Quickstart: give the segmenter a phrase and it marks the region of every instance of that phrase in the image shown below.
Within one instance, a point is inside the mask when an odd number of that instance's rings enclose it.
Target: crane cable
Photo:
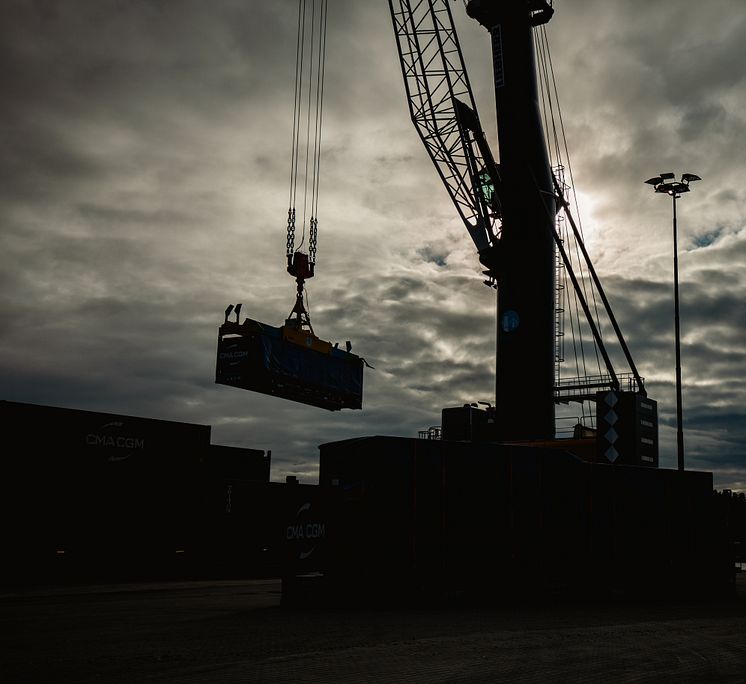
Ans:
[[[302,194],[302,230],[299,250],[305,245],[307,212],[311,212],[308,222],[308,254],[310,263],[314,264],[316,260],[322,126],[328,0],[299,0],[295,76],[289,202],[287,225],[287,254],[289,265],[295,253],[296,205],[301,206],[301,198],[298,193]],[[312,110],[314,123],[311,129]]]
[[[537,61],[541,77],[539,81],[544,111],[544,118],[547,140],[553,143],[549,145],[550,165],[563,170],[566,164],[569,173],[569,188],[572,192],[577,216],[580,217],[577,195],[574,191],[574,178],[568,148],[565,130],[546,28],[542,26],[538,32],[538,43],[536,47]],[[570,300],[569,313],[577,370],[579,375],[588,376],[587,363],[578,302],[575,296],[575,311],[573,316],[573,299]],[[587,290],[588,286],[586,277],[580,277],[580,283],[585,297],[592,302],[597,325],[601,325],[595,288],[590,287],[590,297]],[[598,346],[592,341],[593,350],[596,358],[597,372],[602,373]],[[577,242],[572,240],[576,262],[583,269]],[[557,156],[552,160],[552,150]],[[581,223],[580,228],[581,237],[583,232]]]

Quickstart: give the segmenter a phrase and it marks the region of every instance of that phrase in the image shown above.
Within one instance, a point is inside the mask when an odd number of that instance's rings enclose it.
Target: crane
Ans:
[[[283,576],[283,600],[304,597],[315,584],[324,600],[379,597],[432,596],[471,592],[475,598],[514,596],[538,586],[635,591],[671,587],[672,577],[684,591],[732,587],[732,564],[712,524],[712,473],[658,471],[657,406],[647,393],[586,248],[570,199],[572,168],[558,153],[561,125],[546,105],[553,81],[545,27],[555,13],[548,0],[467,0],[466,13],[490,31],[498,129],[499,158],[494,158],[479,120],[448,0],[388,0],[411,119],[477,251],[488,285],[497,289],[496,407],[481,411],[476,404],[443,411],[442,431],[432,428],[417,439],[377,435],[321,444],[318,481],[328,507],[329,551],[312,555],[296,542]],[[571,322],[583,315],[605,373],[590,376],[584,360],[576,378],[564,379],[558,372],[557,315],[562,312],[560,293],[571,284],[574,299],[567,303]],[[555,439],[554,406],[565,402],[595,403],[596,426],[589,438]],[[614,336],[630,372],[618,373],[608,351]],[[671,556],[688,553],[684,569],[671,573]],[[598,302],[614,335],[603,336]],[[549,586],[544,558],[557,558]]]
[[[557,403],[599,401],[610,391],[606,412],[619,403],[618,394],[626,392],[631,415],[648,408],[655,435],[648,462],[657,464],[657,408],[647,397],[645,387],[584,244],[581,232],[572,214],[563,178],[551,165],[540,102],[545,86],[537,81],[537,47],[534,34],[550,21],[555,11],[550,0],[464,0],[466,14],[488,30],[491,41],[498,136],[499,161],[494,158],[481,125],[448,0],[388,0],[411,119],[455,207],[477,249],[487,284],[497,289],[497,341],[495,395],[489,438],[503,441],[550,440],[555,437],[555,407]],[[560,383],[557,363],[563,359],[557,350],[558,314],[557,292],[565,286],[557,282],[558,264],[567,275],[606,372]],[[598,296],[631,372],[624,376],[616,371],[594,310]],[[612,461],[616,459],[615,438],[604,449]],[[557,229],[559,219],[570,224],[566,237]],[[574,259],[565,241],[570,238],[580,259]],[[577,273],[580,264],[586,274]]]

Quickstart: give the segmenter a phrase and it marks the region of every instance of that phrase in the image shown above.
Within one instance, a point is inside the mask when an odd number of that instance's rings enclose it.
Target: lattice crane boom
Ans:
[[[497,246],[499,242],[501,210],[499,169],[493,158],[481,126],[449,5],[447,0],[389,0],[390,8],[411,119],[453,202],[480,254],[480,259],[494,278]]]

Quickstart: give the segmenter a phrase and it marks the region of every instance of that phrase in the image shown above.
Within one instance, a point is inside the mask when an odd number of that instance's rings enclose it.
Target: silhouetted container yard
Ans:
[[[256,567],[247,562],[266,548],[262,512],[245,489],[269,481],[270,455],[263,451],[210,445],[210,426],[206,426],[2,401],[0,407],[5,443],[3,469],[4,574],[21,581],[175,576],[181,573],[242,573]],[[233,525],[233,509],[242,510],[248,497],[253,503],[251,523],[245,516],[241,525]],[[231,548],[218,551],[214,539],[222,537]],[[247,559],[246,565],[236,567],[235,559]],[[235,537],[228,539],[225,530],[234,530]]]
[[[271,452],[210,445],[210,426],[0,401],[6,447],[3,468],[4,577],[11,583],[47,583],[128,579],[224,578],[282,575],[287,602],[304,594],[324,600],[358,601],[377,596],[428,595],[458,592],[507,598],[538,589],[655,592],[677,589],[687,593],[725,591],[732,585],[734,562],[742,559],[746,530],[746,498],[728,492],[712,495],[712,474],[588,462],[555,448],[388,437],[366,437],[321,445],[319,485],[269,482]]]
[[[542,587],[552,589],[659,592],[677,588],[691,593],[729,590],[733,576],[733,563],[716,522],[711,473],[589,463],[561,450],[519,446],[382,437],[368,437],[321,445],[320,486],[330,492],[337,492],[336,514],[328,522],[326,556],[298,561],[297,575],[316,570],[325,577],[319,590],[343,597],[419,592],[474,592],[499,598]]]

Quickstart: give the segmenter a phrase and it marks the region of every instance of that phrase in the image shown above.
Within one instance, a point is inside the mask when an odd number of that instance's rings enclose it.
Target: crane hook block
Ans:
[[[305,280],[313,277],[315,264],[309,259],[309,255],[299,251],[295,251],[292,255],[287,255],[288,263],[287,270],[289,274],[298,279]]]
[[[316,337],[312,331],[286,325],[278,328],[247,318],[243,322],[228,320],[219,327],[216,369],[216,383],[280,397],[293,401],[331,410],[362,409],[363,369],[364,359]]]

